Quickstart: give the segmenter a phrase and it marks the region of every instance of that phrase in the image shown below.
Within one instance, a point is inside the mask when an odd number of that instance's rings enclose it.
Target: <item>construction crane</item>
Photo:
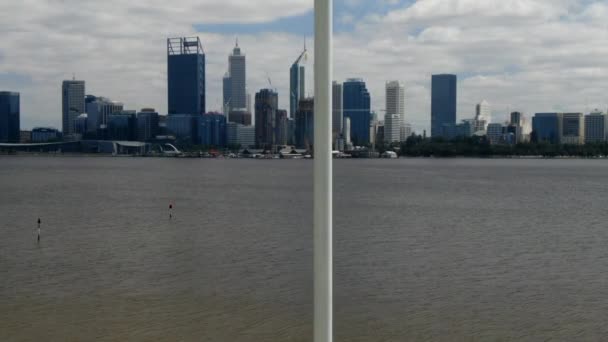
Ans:
[[[304,49],[300,55],[295,61],[293,64],[295,65],[299,65],[303,58],[305,62],[306,60],[307,62],[307,55],[306,40],[304,40]]]

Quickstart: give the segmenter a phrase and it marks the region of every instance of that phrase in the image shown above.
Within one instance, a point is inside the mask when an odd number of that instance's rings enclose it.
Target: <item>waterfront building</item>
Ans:
[[[233,122],[248,126],[252,125],[252,114],[244,108],[240,109],[234,109],[230,111],[228,116],[229,122]]]
[[[226,116],[219,113],[208,113],[197,117],[198,125],[197,134],[198,132],[198,144],[206,146],[212,146],[218,148],[224,148],[227,144],[227,123]]]
[[[256,144],[258,148],[270,148],[276,144],[276,139],[275,135],[276,131],[276,118],[278,103],[278,93],[271,89],[261,89],[255,96],[255,118],[256,140]]]
[[[332,85],[332,131],[334,140],[342,134],[343,130],[343,84],[334,81]]]
[[[360,146],[366,145],[371,142],[370,135],[371,111],[371,98],[365,83],[362,79],[352,78],[343,83],[343,116],[350,118],[351,130],[350,134],[353,143]]]
[[[85,113],[85,81],[79,80],[64,80],[62,84],[62,130],[64,135],[70,135],[74,133],[74,121],[80,114]]]
[[[19,143],[20,139],[20,94],[17,92],[0,91],[0,143]]]
[[[491,145],[503,143],[504,141],[503,134],[504,136],[504,127],[502,124],[498,123],[492,123],[487,125],[487,137]]]
[[[585,139],[584,130],[584,117],[583,113],[562,113],[562,132],[560,142],[563,144],[569,144],[580,145],[584,144]]]
[[[159,115],[154,109],[150,108],[143,108],[137,115],[137,140],[139,141],[146,142],[154,140],[157,135],[159,135]]]
[[[228,146],[239,146],[244,149],[255,148],[255,127],[251,126],[247,126],[237,123],[233,122],[229,122],[227,125],[227,142]]]
[[[78,135],[78,136],[82,137],[87,134],[88,130],[87,131],[88,115],[87,113],[83,113],[78,116],[74,121],[74,134]]]
[[[401,116],[397,114],[388,114],[388,112],[385,116],[384,125],[384,142],[388,144],[401,141]]]
[[[296,146],[303,149],[312,150],[314,142],[314,98],[307,98],[302,100],[301,98],[296,115]]]
[[[443,129],[445,125],[456,125],[457,97],[457,75],[443,74],[432,76],[431,113],[431,137],[439,137],[443,136]]]
[[[289,135],[289,124],[288,120],[289,120],[288,114],[286,110],[277,110],[275,129],[276,131],[275,135],[276,139],[276,145],[288,145]]]
[[[607,141],[608,131],[608,116],[602,112],[597,110],[585,116],[585,143],[601,143]]]
[[[168,105],[168,115],[181,114],[199,115],[206,112],[205,83],[205,54],[199,37],[184,37],[182,38],[171,38],[167,39],[167,55]]]
[[[301,64],[302,60],[306,58],[307,51],[305,46],[304,49],[299,56],[292,65],[290,69],[290,118],[295,118],[296,112],[298,108],[299,101],[305,97],[305,67]]]
[[[399,139],[394,141],[405,141],[406,138],[405,133],[405,88],[402,82],[396,81],[391,81],[386,83],[385,87],[386,95],[386,116],[397,115],[399,116]],[[393,127],[387,128],[386,117],[385,119],[385,139],[388,139],[388,132],[392,133]],[[390,121],[394,121],[393,117]]]
[[[58,129],[50,127],[38,127],[31,130],[31,140],[33,143],[37,143],[56,142],[61,140],[61,133]]]
[[[136,111],[132,110],[125,110],[120,112],[108,115],[107,134],[107,140],[126,141],[133,141],[137,140],[137,118]]]
[[[546,142],[554,144],[560,144],[562,128],[562,113],[536,113],[532,121],[532,142]]]
[[[97,134],[100,129],[105,130],[107,127],[109,115],[123,111],[124,107],[122,103],[110,100],[110,99],[102,97],[97,97],[89,95],[87,98],[86,108],[87,116],[87,131]]]
[[[173,135],[180,143],[189,144],[196,144],[198,134],[197,129],[197,116],[189,114],[175,114],[167,116],[166,121],[166,127],[167,133]]]

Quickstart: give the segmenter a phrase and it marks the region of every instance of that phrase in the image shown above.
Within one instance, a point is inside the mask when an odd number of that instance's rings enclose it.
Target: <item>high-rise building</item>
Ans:
[[[300,99],[303,99],[305,96],[305,67],[299,63],[305,58],[307,51],[305,46],[302,52],[292,65],[290,69],[290,118],[294,119]]]
[[[228,121],[231,122],[238,123],[243,125],[250,126],[252,123],[252,116],[250,112],[249,112],[245,109],[234,109],[229,112],[228,119]]]
[[[168,83],[168,115],[183,114],[199,115],[205,113],[206,109],[205,86],[205,54],[199,37],[184,37],[182,38],[169,38],[167,41],[167,55],[168,67],[167,71]]]
[[[166,129],[168,133],[172,135],[177,139],[179,143],[191,144],[195,144],[198,138],[197,121],[197,116],[188,114],[176,114],[170,115],[166,118]]]
[[[444,125],[456,125],[457,99],[457,79],[456,75],[444,74],[432,76],[432,88],[431,111],[431,133],[432,137],[441,137],[443,134],[443,129]]]
[[[608,137],[608,116],[600,111],[596,110],[585,117],[585,143],[601,143],[606,141]]]
[[[485,121],[488,123],[491,122],[491,107],[489,103],[485,100],[483,100],[478,104],[476,106],[476,119]]]
[[[231,55],[229,57],[229,79],[230,91],[228,101],[228,106],[230,110],[239,109],[247,109],[246,76],[246,56],[242,53],[237,40],[236,44]]]
[[[400,115],[396,114],[388,114],[388,112],[385,116],[384,125],[384,142],[390,144],[396,142],[401,142],[401,119]]]
[[[97,134],[98,130],[107,128],[108,120],[109,115],[123,111],[124,107],[123,103],[112,101],[107,98],[88,95],[86,100],[87,122],[87,128],[88,132]]]
[[[343,125],[343,87],[341,83],[334,81],[332,85],[332,129],[334,140],[342,133]]]
[[[523,114],[520,112],[512,112],[510,115],[510,124],[512,125],[519,126],[523,126]]]
[[[87,127],[88,117],[88,113],[84,113],[80,115],[74,120],[74,130],[75,134],[80,135],[80,137],[84,136],[88,131]]]
[[[532,124],[532,142],[548,142],[554,144],[560,143],[562,128],[562,113],[538,113],[533,117]]]
[[[0,91],[0,143],[20,143],[20,94],[17,92],[12,92]]]
[[[276,139],[276,145],[287,145],[289,138],[289,125],[288,118],[289,120],[288,114],[286,110],[277,110],[276,119],[275,129],[276,131],[275,135]]]
[[[405,134],[405,88],[402,82],[396,81],[391,81],[386,83],[385,87],[386,95],[386,116],[399,115],[399,139],[390,142],[399,141],[403,141],[406,139]],[[388,130],[386,128],[387,123],[385,121],[385,141],[389,135],[392,140],[392,135],[387,134],[387,130],[392,134],[393,126]],[[395,124],[394,118],[391,118],[391,125]]]
[[[371,99],[365,83],[362,79],[348,79],[343,85],[343,116],[350,118],[351,128],[351,138],[353,143],[360,146],[369,144],[371,142],[370,137],[371,107]]]
[[[299,148],[304,148],[309,150],[313,147],[314,141],[314,98],[306,98],[300,100],[295,120],[296,120],[296,146]]]
[[[85,112],[85,81],[73,80],[64,80],[62,84],[62,130],[64,135],[70,135],[74,133],[74,120],[81,114]]]
[[[227,134],[226,117],[219,113],[207,113],[197,117],[198,123],[198,143],[201,145],[219,148],[225,147],[227,143],[227,139],[226,134]]]
[[[560,143],[565,144],[570,144],[579,145],[583,144],[585,140],[584,129],[584,117],[583,113],[564,113],[562,116],[563,123],[562,124],[562,133]]]
[[[159,115],[154,109],[150,108],[145,108],[140,111],[137,115],[137,140],[144,142],[154,140],[157,135],[159,135]]]
[[[231,112],[230,111],[230,102],[232,97],[231,94],[231,79],[228,71],[224,76],[223,79],[223,101],[222,106],[225,115],[226,115]]]
[[[275,129],[276,121],[276,115],[278,104],[278,93],[270,89],[261,89],[255,96],[255,119],[256,141],[257,148],[272,148],[272,146],[276,145]]]
[[[247,149],[255,147],[255,126],[247,126],[232,122],[228,122],[227,125],[227,142],[228,146],[239,146],[244,149]]]
[[[137,140],[137,120],[136,111],[132,110],[126,110],[118,113],[110,114],[108,117],[107,137],[109,140],[126,141],[133,141]]]
[[[502,142],[503,142],[504,128],[503,124],[497,123],[492,123],[487,125],[487,137],[491,145],[492,144],[498,144]]]

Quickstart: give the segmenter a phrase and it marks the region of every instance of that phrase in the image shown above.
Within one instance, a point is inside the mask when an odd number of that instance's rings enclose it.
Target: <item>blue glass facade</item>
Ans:
[[[137,140],[137,119],[135,113],[119,113],[115,114],[108,115],[108,124],[107,128],[108,136],[108,140],[125,141],[133,141]]]
[[[20,140],[20,94],[15,92],[0,92],[0,143],[18,143]]]
[[[192,143],[196,143],[197,137],[197,118],[195,115],[183,114],[177,114],[173,115],[169,115],[166,120],[166,130],[168,134],[173,135],[177,139],[179,143],[184,143],[188,144]]]
[[[561,123],[561,115],[557,113],[537,113],[533,118],[532,123],[533,133],[532,131],[533,142],[547,142],[557,144],[560,142]]]
[[[347,117],[350,118],[351,126],[351,139],[355,145],[366,145],[370,143],[371,102],[370,95],[363,80],[355,79],[350,79],[343,83],[343,117]]]
[[[441,75],[433,75],[432,80],[431,118],[431,137],[440,137],[444,136],[444,125],[456,125],[457,101],[457,75],[443,74]]]
[[[186,114],[199,115],[205,113],[206,109],[205,96],[205,55],[203,51],[198,38],[176,38],[172,39],[168,39],[168,67],[167,71],[168,85],[168,115],[181,114]]]
[[[199,144],[207,146],[211,146],[219,148],[225,147],[227,144],[227,121],[224,115],[217,113],[209,113],[198,117],[198,136]]]
[[[290,67],[290,117],[294,118],[298,108],[299,101],[304,97],[305,87],[305,67],[295,63]]]

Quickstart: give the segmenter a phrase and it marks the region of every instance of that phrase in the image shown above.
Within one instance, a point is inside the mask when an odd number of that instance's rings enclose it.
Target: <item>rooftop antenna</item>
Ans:
[[[73,73],[73,81],[75,81],[75,73]]]
[[[236,47],[238,47],[239,46],[238,41],[238,35],[236,38]]]

